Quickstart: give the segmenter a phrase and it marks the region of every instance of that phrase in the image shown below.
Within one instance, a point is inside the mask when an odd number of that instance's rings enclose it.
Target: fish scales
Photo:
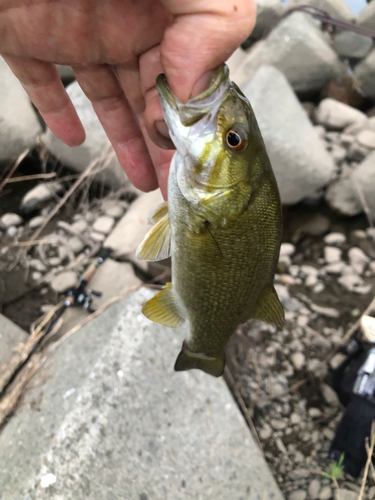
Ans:
[[[272,284],[280,249],[282,228],[280,200],[276,182],[254,114],[249,103],[236,86],[229,80],[227,66],[221,66],[209,90],[185,104],[179,103],[170,90],[164,77],[158,77],[158,89],[170,133],[177,150],[172,160],[168,184],[168,203],[157,210],[153,218],[155,225],[138,249],[138,257],[156,261],[170,255],[172,259],[172,282],[143,307],[144,315],[167,326],[176,326],[185,319],[189,322],[190,334],[184,343],[175,365],[177,371],[197,368],[215,376],[222,375],[225,364],[225,345],[239,324],[251,318],[257,318],[282,326],[283,310]]]

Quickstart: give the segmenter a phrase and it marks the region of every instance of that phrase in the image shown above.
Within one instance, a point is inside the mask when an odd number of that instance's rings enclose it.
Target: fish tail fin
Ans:
[[[223,374],[226,360],[224,352],[220,353],[217,355],[211,357],[201,353],[194,353],[189,351],[185,349],[182,349],[178,356],[174,367],[175,371],[184,371],[192,369],[199,369],[215,377],[219,377]]]

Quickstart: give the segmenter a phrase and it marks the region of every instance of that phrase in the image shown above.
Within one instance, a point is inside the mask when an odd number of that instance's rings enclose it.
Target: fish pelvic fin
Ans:
[[[259,296],[255,312],[252,317],[259,320],[269,323],[273,324],[280,328],[284,325],[284,310],[282,305],[280,302],[273,284],[265,286],[262,290]]]
[[[194,369],[199,369],[215,377],[219,377],[223,374],[226,360],[224,352],[218,354],[214,356],[208,356],[202,353],[194,353],[183,348],[179,354],[175,363],[174,370],[177,371],[184,371]]]
[[[136,257],[141,260],[152,261],[158,261],[170,257],[171,253],[171,229],[168,212],[168,205],[166,201],[163,204],[159,206],[151,217],[149,222],[155,224],[146,235],[136,251]]]
[[[180,315],[173,291],[172,284],[171,282],[166,284],[166,286],[143,306],[142,311],[147,318],[162,325],[172,327],[176,327],[184,321],[184,318]]]

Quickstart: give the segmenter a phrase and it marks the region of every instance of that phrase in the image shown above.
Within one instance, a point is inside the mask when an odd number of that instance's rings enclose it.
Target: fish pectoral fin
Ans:
[[[255,312],[252,316],[253,318],[269,323],[271,323],[281,328],[284,323],[284,310],[275,290],[274,286],[272,284],[264,287],[259,296]]]
[[[153,214],[157,221],[154,227],[151,228],[139,246],[136,252],[136,257],[141,260],[152,261],[157,261],[165,259],[171,256],[171,229],[168,212],[162,214],[164,211],[164,207],[162,212]]]
[[[184,318],[181,316],[176,303],[172,287],[172,283],[167,283],[165,287],[144,305],[142,309],[143,314],[149,319],[165,326],[176,327],[184,321]]]
[[[162,203],[151,213],[151,214],[149,218],[149,224],[155,225],[161,218],[168,214],[168,202],[166,201]]]
[[[224,371],[226,358],[224,352],[216,356],[211,357],[201,353],[194,353],[183,349],[179,354],[175,363],[174,370],[177,371],[184,371],[192,369],[199,369],[210,375],[217,377],[221,376]]]

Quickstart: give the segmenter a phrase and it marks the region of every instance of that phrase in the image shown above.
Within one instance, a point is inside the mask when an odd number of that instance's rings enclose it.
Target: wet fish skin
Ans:
[[[184,344],[175,364],[176,371],[198,368],[214,376],[222,375],[225,364],[225,345],[239,324],[251,318],[257,318],[281,326],[283,322],[283,310],[273,286],[273,279],[277,263],[281,241],[282,225],[280,199],[276,182],[252,108],[237,86],[229,80],[227,67],[219,68],[216,78],[207,92],[185,104],[179,103],[169,89],[164,76],[158,77],[158,87],[166,121],[177,150],[173,158],[169,175],[168,202],[154,218],[155,225],[142,243],[138,251],[139,257],[154,260],[172,255],[172,283],[143,306],[143,312],[148,318],[168,326],[176,326],[184,320],[189,321],[190,333]],[[239,147],[232,145],[240,139]]]

